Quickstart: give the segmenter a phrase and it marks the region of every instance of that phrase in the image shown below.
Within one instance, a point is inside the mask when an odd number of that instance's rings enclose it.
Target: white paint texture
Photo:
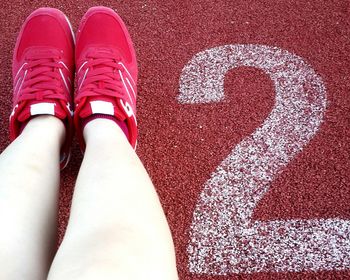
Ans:
[[[200,52],[184,67],[180,80],[180,94],[177,100],[181,103],[204,103],[217,102],[224,99],[224,77],[228,70],[242,66],[256,67],[264,71],[273,81],[275,88],[275,106],[261,126],[256,129],[254,133],[240,142],[215,170],[205,184],[196,206],[190,231],[190,239],[188,247],[189,261],[189,269],[192,273],[216,275],[226,275],[232,273],[248,273],[272,271],[280,272],[297,271],[336,270],[350,268],[350,222],[342,219],[282,220],[264,222],[252,220],[254,209],[262,198],[268,191],[273,180],[315,135],[321,124],[326,107],[326,89],[321,79],[310,66],[305,63],[302,58],[283,50],[274,47],[255,45],[227,45]]]

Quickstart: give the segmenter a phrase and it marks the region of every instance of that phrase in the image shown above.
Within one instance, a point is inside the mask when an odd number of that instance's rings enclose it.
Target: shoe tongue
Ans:
[[[115,50],[111,48],[101,47],[97,47],[99,48],[94,48],[89,50],[87,54],[87,56],[90,56],[96,59],[107,59],[108,61],[112,61],[113,59],[117,61],[119,61],[120,55],[119,57],[119,53]],[[98,69],[105,68],[106,66],[110,68],[110,67],[103,63],[101,63],[101,64],[93,66],[93,69]],[[105,88],[105,85],[103,81],[99,81],[101,82],[95,82],[95,83],[98,87],[102,89]]]
[[[28,59],[45,59],[58,57],[57,58],[61,55],[61,52],[58,50],[52,49],[48,49],[45,47],[31,47],[26,51],[25,56]]]
[[[120,53],[116,50],[112,48],[104,47],[97,47],[89,49],[87,54],[92,56],[95,58],[107,58],[116,59],[120,57]]]

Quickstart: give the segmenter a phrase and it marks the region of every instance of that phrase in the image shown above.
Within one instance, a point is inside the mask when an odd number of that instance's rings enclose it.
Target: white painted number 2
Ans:
[[[261,69],[272,79],[275,89],[275,103],[273,109],[261,126],[257,128],[253,134],[241,141],[221,163],[211,175],[210,179],[206,182],[196,205],[190,230],[190,238],[188,249],[190,272],[198,274],[223,275],[238,273],[303,271],[336,270],[350,268],[350,221],[339,219],[313,219],[309,220],[295,219],[289,220],[257,221],[251,220],[254,210],[261,199],[268,191],[273,180],[316,134],[322,122],[327,103],[325,86],[314,70],[299,57],[279,48],[257,45],[225,45],[197,53],[184,68],[180,80],[180,93],[177,100],[181,103],[203,103],[218,102],[224,99],[224,77],[228,70],[242,66],[247,66]]]

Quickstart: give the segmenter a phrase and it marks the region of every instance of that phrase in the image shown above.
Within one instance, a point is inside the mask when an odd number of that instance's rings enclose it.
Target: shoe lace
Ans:
[[[60,57],[57,55],[52,54],[48,55],[41,55],[37,57],[33,56],[27,59],[27,64],[23,68],[27,73],[22,87],[21,94],[18,101],[33,100],[42,100],[47,98],[52,99],[66,99],[65,91],[62,85],[62,77],[60,71],[64,66],[60,61]]]
[[[85,65],[85,72],[83,80],[79,87],[79,93],[77,99],[78,103],[82,97],[106,96],[115,98],[116,97],[123,98],[123,86],[122,79],[119,72],[125,70],[117,63],[121,60],[118,56],[112,55],[108,53],[98,53],[91,53],[87,55],[88,60]]]

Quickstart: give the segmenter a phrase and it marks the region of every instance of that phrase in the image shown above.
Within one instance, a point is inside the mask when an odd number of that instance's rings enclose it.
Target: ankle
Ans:
[[[39,140],[43,139],[43,140],[47,141],[49,139],[58,140],[61,146],[65,139],[66,133],[66,129],[63,121],[54,116],[48,115],[40,115],[31,119],[25,126],[21,134],[25,136],[30,134],[31,138],[35,137]]]
[[[83,130],[88,123],[96,119],[105,119],[110,120],[114,122],[121,128],[127,139],[129,138],[129,134],[127,125],[125,121],[122,121],[112,115],[97,113],[98,114],[93,114],[88,117],[83,119],[82,122],[81,126]]]
[[[102,143],[106,143],[110,141],[128,141],[123,131],[118,124],[114,121],[109,119],[101,118],[97,118],[88,122],[83,129],[83,133],[84,139],[87,145],[92,142],[97,143],[95,142]]]

